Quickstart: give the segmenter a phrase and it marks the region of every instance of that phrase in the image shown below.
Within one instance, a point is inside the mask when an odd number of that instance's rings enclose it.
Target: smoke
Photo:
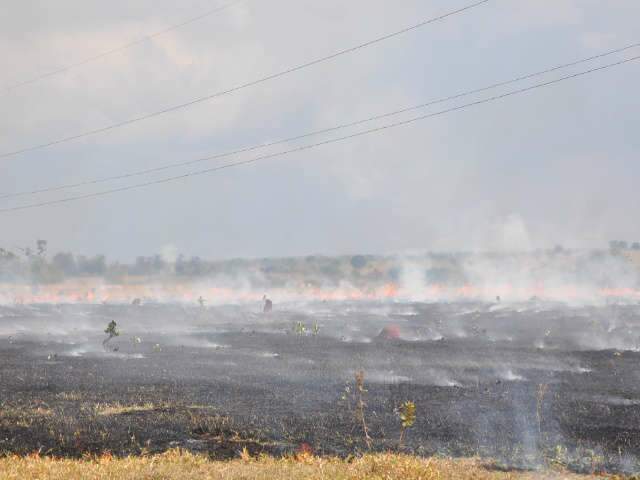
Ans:
[[[175,263],[178,257],[178,251],[177,247],[171,244],[166,244],[168,245],[163,246],[161,250],[161,254],[162,258],[166,263],[173,264]]]
[[[511,214],[502,219],[496,219],[489,227],[481,244],[482,250],[502,253],[527,252],[532,250],[532,243],[528,229],[522,217],[516,214]]]

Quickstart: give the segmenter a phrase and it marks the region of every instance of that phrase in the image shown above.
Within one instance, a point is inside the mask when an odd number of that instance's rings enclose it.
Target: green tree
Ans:
[[[361,255],[356,255],[352,257],[350,262],[352,267],[357,270],[359,270],[363,268],[367,265],[367,259],[365,256]]]

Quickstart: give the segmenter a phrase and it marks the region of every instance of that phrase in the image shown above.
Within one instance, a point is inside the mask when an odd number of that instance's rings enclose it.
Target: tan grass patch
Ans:
[[[56,394],[56,398],[61,400],[68,401],[78,401],[82,400],[82,396],[80,393],[76,392],[61,392]]]
[[[49,416],[53,415],[53,411],[47,407],[41,406],[34,407],[32,406],[5,406],[0,407],[0,417],[13,417],[24,418],[28,417]]]
[[[107,455],[95,459],[73,460],[54,459],[35,455],[24,457],[14,456],[0,459],[0,477],[9,480],[36,478],[43,480],[96,480],[106,478],[113,480],[173,479],[177,480],[199,478],[230,480],[250,479],[255,480],[295,479],[318,480],[402,479],[411,480],[444,480],[448,479],[471,480],[505,480],[562,479],[573,480],[602,478],[571,474],[559,470],[537,473],[497,472],[485,469],[479,460],[471,459],[458,460],[435,458],[425,459],[406,455],[384,454],[370,455],[350,460],[342,460],[334,458],[321,458],[306,454],[280,459],[265,456],[252,458],[245,453],[241,458],[231,461],[212,461],[203,455],[197,455],[173,450],[161,455],[118,459]]]
[[[159,405],[149,402],[143,404],[123,405],[119,403],[107,404],[96,404],[94,408],[97,415],[117,415],[156,410],[164,407],[163,405]]]

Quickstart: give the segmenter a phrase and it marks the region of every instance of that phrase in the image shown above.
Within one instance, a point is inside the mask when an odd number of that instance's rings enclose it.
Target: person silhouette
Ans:
[[[273,308],[273,304],[271,300],[265,295],[263,297],[264,304],[263,309],[263,313],[269,313],[271,312]]]

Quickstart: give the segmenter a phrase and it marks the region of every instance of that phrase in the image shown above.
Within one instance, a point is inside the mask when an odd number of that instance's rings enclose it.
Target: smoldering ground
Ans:
[[[345,455],[367,449],[362,427],[356,418],[354,372],[364,371],[365,416],[374,449],[400,448],[419,454],[483,455],[497,458],[508,466],[533,467],[554,460],[577,470],[635,471],[640,467],[640,384],[636,367],[640,356],[640,307],[634,304],[578,307],[539,301],[508,304],[471,302],[437,303],[374,301],[282,303],[269,316],[261,313],[258,305],[187,306],[176,304],[108,305],[40,305],[0,307],[0,390],[1,396],[0,449],[3,453],[40,451],[63,456],[109,451],[119,454],[160,451],[175,445],[227,457],[246,447],[255,452],[282,454],[306,442],[318,453]],[[409,399],[417,405],[417,419],[399,446],[398,406]],[[114,319],[121,334],[103,348],[104,328]]]

